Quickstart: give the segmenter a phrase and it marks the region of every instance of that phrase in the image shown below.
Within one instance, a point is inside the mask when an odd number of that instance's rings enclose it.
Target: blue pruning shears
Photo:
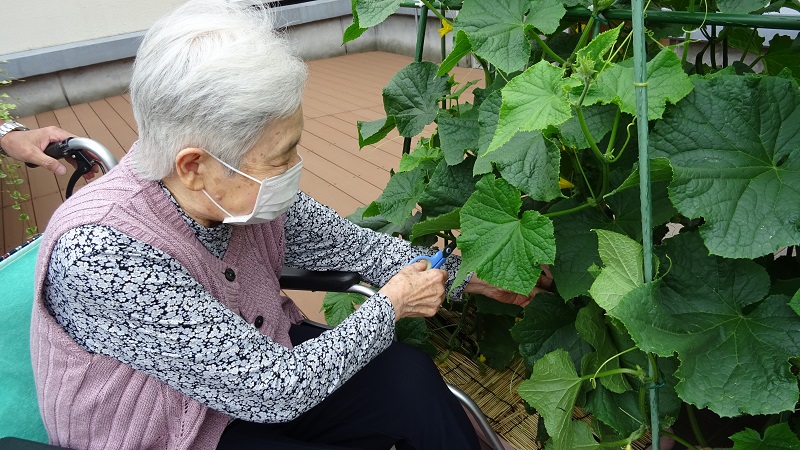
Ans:
[[[456,247],[456,243],[454,242],[449,245],[432,256],[423,255],[415,258],[409,262],[409,265],[421,260],[426,260],[428,263],[428,269],[434,268],[435,269],[441,268],[447,258],[453,251]]]

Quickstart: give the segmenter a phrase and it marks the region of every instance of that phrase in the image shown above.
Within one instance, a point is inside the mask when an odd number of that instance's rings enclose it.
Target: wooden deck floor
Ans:
[[[358,145],[356,122],[376,120],[385,116],[381,97],[382,90],[396,72],[413,60],[408,57],[382,52],[370,52],[308,62],[309,76],[303,101],[305,128],[299,151],[305,160],[300,188],[319,201],[333,208],[341,215],[347,215],[376,198],[381,192],[389,178],[389,171],[398,167],[402,151],[402,139],[395,131],[382,143],[362,149]],[[118,157],[122,157],[137,138],[137,128],[127,94],[22,118],[18,120],[29,127],[58,126],[76,135],[89,137],[102,143]],[[23,168],[23,176],[28,182],[20,190],[31,195],[24,207],[32,217],[40,232],[45,229],[53,212],[63,200],[69,175],[59,177],[42,169]],[[7,193],[3,193],[0,203],[1,218],[0,249],[8,251],[21,244],[26,238],[23,224],[18,219],[18,212],[13,210]],[[453,73],[459,82],[482,78],[482,71],[456,68]]]

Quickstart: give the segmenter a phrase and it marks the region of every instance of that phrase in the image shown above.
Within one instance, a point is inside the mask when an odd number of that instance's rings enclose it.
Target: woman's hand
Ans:
[[[552,288],[553,280],[549,266],[543,265],[541,274],[536,285],[528,296],[523,295],[491,285],[473,275],[469,283],[465,286],[465,292],[483,295],[503,303],[515,304],[524,307],[539,293],[544,291],[548,291]]]
[[[58,175],[64,175],[68,172],[65,166],[44,153],[48,145],[54,142],[58,142],[75,136],[65,130],[52,126],[42,128],[23,131],[12,131],[5,135],[0,143],[0,147],[5,150],[8,156],[19,161],[38,165]],[[99,168],[96,164],[93,169],[82,177],[88,180],[92,178],[99,172]],[[65,158],[74,167],[78,166],[73,158]]]
[[[427,261],[419,261],[403,268],[384,285],[379,292],[390,299],[394,307],[396,320],[407,317],[431,317],[437,312],[445,296],[445,283],[448,277],[447,272],[439,269],[426,270],[427,266]]]
[[[63,175],[67,172],[66,167],[61,164],[56,160],[44,154],[44,149],[51,143],[63,140],[72,136],[71,134],[59,128],[53,126],[25,131],[12,131],[4,136],[0,145],[10,157],[22,162],[32,163],[43,167],[58,175]]]

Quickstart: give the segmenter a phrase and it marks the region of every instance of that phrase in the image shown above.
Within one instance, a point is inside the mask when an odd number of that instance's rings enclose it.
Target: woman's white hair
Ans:
[[[190,147],[202,148],[234,167],[240,167],[243,157],[256,142],[266,126],[273,121],[289,117],[300,107],[303,87],[307,74],[306,66],[291,50],[285,38],[275,31],[274,17],[267,8],[252,7],[225,0],[191,0],[160,20],[147,32],[136,56],[130,88],[130,93],[134,114],[139,127],[139,144],[132,156],[134,166],[143,178],[159,181],[173,172],[176,156],[180,150]]]

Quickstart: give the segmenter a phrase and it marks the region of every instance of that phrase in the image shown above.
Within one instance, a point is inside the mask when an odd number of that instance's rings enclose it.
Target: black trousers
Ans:
[[[264,424],[235,420],[226,427],[216,450],[295,449],[388,449],[394,444],[398,450],[479,449],[478,439],[472,426],[458,400],[450,393],[430,357],[414,347],[395,342],[322,402],[293,421],[279,424]],[[291,341],[296,345],[321,334],[324,330],[307,325],[295,325],[290,331]]]

